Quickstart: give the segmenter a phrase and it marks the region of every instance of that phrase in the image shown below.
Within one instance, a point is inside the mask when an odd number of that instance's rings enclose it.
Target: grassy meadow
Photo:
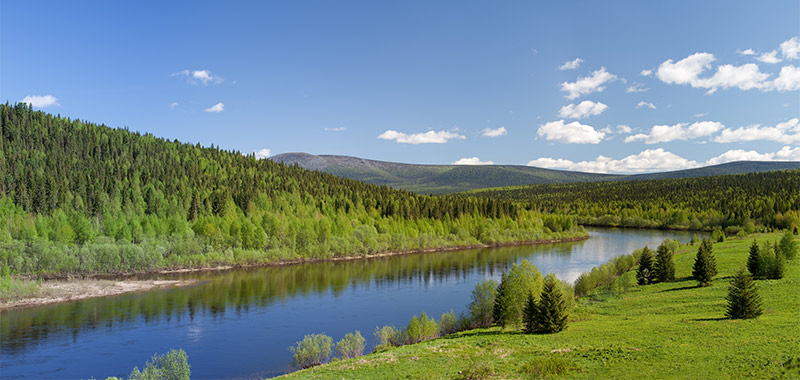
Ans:
[[[764,313],[756,319],[732,320],[724,318],[727,291],[732,276],[745,265],[752,239],[775,241],[780,240],[781,234],[756,234],[740,240],[730,240],[714,244],[718,273],[711,286],[700,288],[691,276],[697,246],[682,246],[674,257],[677,281],[643,286],[633,285],[627,291],[599,290],[578,300],[566,331],[549,335],[528,335],[495,327],[466,331],[418,344],[399,347],[353,359],[338,361],[285,375],[297,379],[387,378],[445,379],[604,378],[691,378],[695,379],[782,378],[800,378],[797,362],[800,358],[800,260],[796,259],[787,265],[785,277],[779,280],[758,280],[756,284],[762,299]],[[795,357],[794,365],[783,365]]]

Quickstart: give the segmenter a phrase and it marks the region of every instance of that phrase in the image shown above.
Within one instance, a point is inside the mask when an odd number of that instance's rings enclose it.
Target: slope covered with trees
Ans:
[[[437,197],[423,196],[265,160],[235,152],[166,140],[153,136],[55,116],[33,110],[22,104],[0,106],[0,266],[8,266],[12,273],[23,273],[140,270],[160,267],[243,264],[285,259],[326,258],[399,250],[570,237],[585,234],[569,217],[543,216],[521,209],[514,202],[457,195]]]
[[[694,178],[539,185],[486,189],[468,193],[477,196],[516,201],[530,210],[573,216],[579,223],[587,225],[701,230],[706,229],[721,228],[731,235],[743,230],[749,233],[762,228],[795,228],[800,225],[800,171],[792,170]]]

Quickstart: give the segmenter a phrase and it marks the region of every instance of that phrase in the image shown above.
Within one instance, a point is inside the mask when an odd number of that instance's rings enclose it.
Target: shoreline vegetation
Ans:
[[[118,273],[106,273],[84,274],[79,276],[61,275],[50,277],[46,279],[32,278],[19,278],[11,280],[22,283],[25,291],[18,295],[11,295],[0,300],[0,311],[39,306],[51,304],[151,290],[169,287],[188,286],[199,282],[194,280],[137,280],[124,278],[139,275],[165,274],[194,272],[208,272],[238,269],[303,264],[317,262],[327,262],[376,259],[394,256],[420,254],[433,254],[441,252],[486,248],[575,242],[589,239],[589,234],[555,239],[546,239],[488,244],[475,244],[467,246],[458,246],[382,252],[372,254],[325,258],[296,259],[240,265],[224,265],[212,267],[179,268],[173,269],[155,269],[147,271]],[[37,289],[28,289],[32,285]]]

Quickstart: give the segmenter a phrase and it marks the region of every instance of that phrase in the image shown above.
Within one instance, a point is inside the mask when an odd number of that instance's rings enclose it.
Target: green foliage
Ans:
[[[645,246],[642,251],[639,260],[639,265],[637,271],[637,280],[639,285],[646,285],[652,282],[654,278],[654,258],[652,250]]]
[[[454,333],[460,330],[458,321],[452,309],[450,312],[442,314],[440,320],[438,324],[439,330],[439,335],[444,336]]]
[[[713,254],[713,243],[708,239],[703,239],[697,253],[692,273],[692,278],[698,281],[700,286],[706,286],[710,285],[713,278],[717,273],[716,264],[716,260]]]
[[[761,298],[750,275],[742,268],[734,277],[729,287],[728,294],[726,297],[727,303],[725,315],[729,318],[734,319],[744,319],[755,318],[762,314]]]
[[[532,295],[528,298],[525,315],[525,329],[527,333],[554,333],[562,331],[566,328],[569,314],[568,306],[562,290],[562,285],[553,274],[548,274],[545,278],[543,288],[538,301]]]
[[[298,368],[307,368],[322,364],[331,356],[332,350],[332,338],[323,334],[313,334],[304,336],[303,340],[297,342],[295,347],[288,348],[293,354],[293,364]]]
[[[756,239],[754,239],[752,244],[750,245],[748,258],[747,261],[747,268],[749,272],[754,278],[758,278],[762,277],[765,272],[764,266],[765,262],[761,255],[761,250]]]
[[[495,316],[495,323],[501,326],[514,326],[518,331],[522,323],[525,307],[529,296],[533,296],[537,300],[541,292],[543,281],[542,276],[536,267],[526,260],[518,264],[514,264],[508,274],[502,278],[499,286],[494,309],[499,311]]]
[[[354,333],[347,333],[340,341],[336,343],[336,353],[343,359],[348,359],[362,356],[365,348],[365,339],[358,330]]]
[[[41,289],[37,281],[26,280],[13,278],[9,275],[0,276],[0,302],[35,297],[41,294]]]
[[[713,229],[711,237],[711,240],[715,242],[724,242],[725,238],[725,234],[720,227],[719,228],[718,226]]]
[[[779,279],[783,278],[785,271],[785,258],[778,244],[769,245],[771,244],[767,243],[762,248],[762,259],[764,263],[763,266],[765,271],[761,276],[771,279]]]
[[[422,312],[419,316],[415,315],[412,317],[409,323],[403,332],[403,339],[406,344],[413,344],[438,337],[439,335],[439,326],[433,318],[428,317],[426,313]]]
[[[675,280],[675,265],[673,259],[673,254],[676,248],[670,248],[669,243],[665,242],[657,247],[654,269],[654,278],[660,282],[670,282]]]
[[[146,363],[142,371],[135,367],[129,376],[127,380],[189,380],[191,372],[187,354],[181,349],[177,350],[171,350],[162,356],[154,355],[152,359]]]
[[[574,290],[574,294],[579,297],[587,295],[595,289],[600,288],[612,289],[618,278],[630,270],[635,266],[638,259],[642,255],[643,249],[634,251],[632,254],[618,256],[611,259],[606,263],[600,266],[593,267],[591,271],[585,272],[579,276],[575,283]]]
[[[403,344],[402,339],[402,332],[397,330],[394,326],[384,326],[379,328],[377,325],[374,334],[377,344],[375,348],[376,351],[387,349],[387,348]]]
[[[793,260],[797,255],[798,249],[798,245],[794,238],[793,234],[788,228],[784,233],[780,241],[779,246],[781,252],[784,257],[789,260]]]
[[[491,361],[481,360],[470,360],[467,365],[461,372],[463,380],[486,380],[491,378],[494,372],[494,366]]]
[[[494,321],[493,312],[496,296],[498,292],[498,283],[493,280],[484,280],[475,285],[471,295],[471,302],[468,306],[472,325],[476,327],[487,327],[492,325]]]
[[[548,378],[552,376],[561,376],[577,370],[579,370],[579,368],[574,362],[559,355],[549,355],[551,356],[537,357],[525,363],[523,367],[523,372],[535,379],[544,378]]]

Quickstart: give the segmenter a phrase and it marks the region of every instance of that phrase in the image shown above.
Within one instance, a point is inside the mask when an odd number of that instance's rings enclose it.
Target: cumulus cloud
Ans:
[[[564,159],[544,158],[529,161],[527,165],[532,166],[556,169],[574,170],[588,172],[605,173],[637,173],[657,171],[664,171],[675,170],[699,166],[696,161],[691,161],[660,148],[656,149],[646,150],[634,155],[630,155],[621,159],[617,160],[601,155],[594,160],[576,162]]]
[[[256,158],[259,159],[265,159],[271,156],[271,150],[269,149],[264,148],[254,152]]]
[[[487,128],[482,131],[482,135],[488,137],[497,137],[502,136],[507,134],[507,130],[503,127],[500,127],[495,129]]]
[[[221,102],[218,103],[209,108],[206,108],[205,111],[206,112],[216,113],[224,111],[224,104]]]
[[[659,148],[644,151],[617,160],[601,155],[594,160],[577,162],[566,159],[543,157],[528,162],[528,166],[601,173],[638,173],[677,170],[744,160],[753,161],[800,161],[800,147],[793,148],[789,146],[785,146],[777,152],[759,153],[755,151],[731,150],[720,155],[709,159],[703,163],[687,159]]]
[[[762,126],[757,124],[733,129],[724,129],[718,136],[713,139],[714,142],[725,143],[741,142],[763,140],[794,144],[800,143],[800,119],[794,118],[784,122],[780,123],[774,126]]]
[[[582,59],[578,58],[574,59],[576,60],[565,62],[563,65],[559,66],[559,70],[568,70],[577,69],[583,61]]]
[[[713,55],[709,53],[696,53],[676,62],[670,59],[660,64],[656,73],[657,78],[668,84],[691,84],[696,82],[700,74],[707,69],[711,67],[711,64],[715,59]]]
[[[652,109],[656,109],[656,106],[652,103],[647,102],[643,101],[640,101],[636,106],[637,110],[638,109],[646,107]]]
[[[778,53],[777,50],[772,50],[772,51],[764,53],[759,56],[755,59],[761,62],[772,64],[778,63],[782,61],[782,59],[778,57]]]
[[[429,131],[422,133],[407,134],[405,133],[392,130],[388,130],[378,136],[379,139],[389,140],[393,140],[399,143],[415,144],[430,143],[446,143],[450,140],[455,139],[465,139],[465,136],[449,131]]]
[[[592,126],[581,124],[577,121],[565,124],[564,120],[559,120],[542,124],[537,131],[538,135],[543,137],[547,140],[570,144],[598,144],[603,140],[606,134],[603,132],[595,130]]]
[[[650,88],[645,88],[643,84],[642,83],[634,82],[632,85],[626,88],[626,93],[634,93],[645,92],[650,90]]]
[[[604,85],[613,82],[619,78],[617,76],[606,71],[604,67],[600,67],[602,68],[593,72],[590,76],[584,77],[580,77],[574,82],[565,82],[561,83],[561,90],[569,93],[565,97],[568,99],[574,99],[579,97],[582,95],[587,95],[596,92],[600,92],[605,89]]]
[[[640,75],[645,76],[651,76],[653,74],[653,70],[651,69],[645,69],[640,72]]]
[[[452,163],[452,165],[492,165],[494,161],[482,161],[477,157],[472,157],[468,158],[462,158]]]
[[[769,74],[761,73],[758,66],[752,63],[748,63],[740,66],[735,66],[727,64],[719,66],[716,73],[710,78],[697,80],[690,84],[694,87],[709,88],[708,94],[716,92],[718,88],[727,89],[733,87],[739,88],[740,90],[761,89],[767,89],[770,85],[764,81],[769,77]]]
[[[31,95],[23,98],[21,102],[26,103],[34,107],[39,108],[43,108],[51,106],[60,106],[57,98],[52,95],[46,95],[42,96],[38,95]]]
[[[701,121],[690,124],[684,123],[675,124],[671,126],[667,125],[655,125],[648,134],[638,134],[627,137],[624,141],[627,143],[642,140],[647,144],[653,144],[678,140],[686,140],[709,136],[723,129],[724,125],[718,122],[708,121]]]
[[[347,129],[343,127],[326,128],[328,127],[324,128],[325,131],[339,132],[344,131]]]
[[[580,119],[601,114],[603,112],[609,107],[601,102],[595,102],[586,100],[576,104],[570,104],[561,108],[559,113],[560,117]]]
[[[182,77],[186,78],[188,82],[192,84],[199,85],[218,84],[223,82],[225,80],[219,76],[214,74],[209,70],[193,70],[185,69],[175,73],[173,73],[169,76],[174,77]]]
[[[756,55],[756,53],[753,49],[747,48],[749,49],[741,50],[737,50],[737,52],[739,55],[746,56]]]
[[[791,60],[800,58],[800,38],[794,37],[789,40],[785,41],[780,44],[780,49],[782,54],[785,59]]]
[[[800,67],[796,67],[792,65],[788,65],[781,68],[781,70],[777,78],[771,83],[771,87],[778,91],[795,91],[800,90]]]

